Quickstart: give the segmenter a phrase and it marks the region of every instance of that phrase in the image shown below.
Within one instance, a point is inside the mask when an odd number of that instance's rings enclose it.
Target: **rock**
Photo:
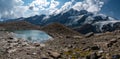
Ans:
[[[89,51],[90,49],[90,47],[88,46],[86,47],[85,47],[81,50],[84,50]]]
[[[15,43],[19,41],[17,38],[13,38],[12,40],[8,40],[7,42],[10,43]]]
[[[14,47],[18,46],[18,43],[12,43],[11,42],[10,47]]]
[[[94,35],[94,33],[92,32],[89,33],[84,36],[86,37],[90,37]]]
[[[21,42],[23,43],[20,45],[25,46],[30,45],[26,42]]]
[[[70,44],[66,47],[71,48],[72,48],[74,47]]]
[[[98,53],[98,54],[102,54],[104,51],[103,50],[99,50]]]
[[[106,43],[106,47],[111,47],[113,45],[110,43]]]
[[[71,36],[67,35],[66,38],[73,38]]]
[[[18,49],[12,49],[8,50],[8,53],[12,53],[16,51]]]
[[[106,55],[106,59],[112,59],[110,54],[108,52]]]
[[[112,47],[113,44],[117,42],[117,39],[114,39],[110,40],[107,44],[106,43],[107,47]]]
[[[81,39],[83,37],[81,36],[73,36],[74,39]]]
[[[103,50],[99,50],[97,54],[100,58],[103,58],[102,55],[104,52]]]
[[[50,56],[57,59],[57,58],[61,58],[59,57],[62,55],[57,52],[50,51],[48,52],[49,56]]]
[[[70,49],[66,48],[62,50],[66,52],[70,51]]]
[[[32,53],[32,55],[36,55],[38,53]]]
[[[92,45],[91,50],[98,50],[101,49],[97,46],[93,46]]]
[[[43,44],[40,44],[40,47],[45,47],[47,45]]]
[[[88,56],[87,55],[86,59],[98,59],[98,57],[96,53],[94,52],[92,53]]]
[[[93,52],[90,57],[90,59],[98,59],[98,58],[97,54]]]
[[[112,59],[120,59],[120,55],[114,55],[113,54]]]
[[[50,59],[46,57],[42,57],[44,58],[40,58],[43,59]]]
[[[8,37],[8,39],[12,39],[11,40],[15,38],[12,37]]]
[[[36,47],[39,47],[41,45],[38,43],[34,43],[35,48]]]
[[[41,57],[41,59],[51,59],[49,57],[44,54],[42,54]]]
[[[116,43],[117,41],[117,39],[114,39],[110,40],[110,43]]]

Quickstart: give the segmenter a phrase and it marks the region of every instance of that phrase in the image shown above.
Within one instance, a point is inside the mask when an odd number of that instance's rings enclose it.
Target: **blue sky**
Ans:
[[[109,1],[105,2],[104,6],[102,8],[101,12],[107,15],[112,16],[116,18],[120,19],[120,0],[107,0]]]
[[[114,17],[120,19],[120,0],[106,0],[105,3],[102,8],[100,12],[101,13],[106,14],[106,15]],[[71,0],[56,0],[60,2],[60,5],[57,7],[59,8],[66,2]],[[33,1],[34,0],[22,0],[26,3],[24,4],[27,5]],[[77,1],[83,1],[81,0],[74,0]],[[47,0],[49,1],[51,0]]]
[[[12,18],[27,17],[33,16],[35,15],[46,14],[50,15],[48,14],[53,14],[55,12],[56,14],[62,12],[60,11],[64,11],[70,8],[76,9],[77,10],[81,10],[83,9],[89,11],[89,12],[98,13],[98,12],[109,16],[113,16],[112,17],[120,19],[120,3],[119,5],[120,0],[0,0],[0,17],[1,19],[8,18]]]

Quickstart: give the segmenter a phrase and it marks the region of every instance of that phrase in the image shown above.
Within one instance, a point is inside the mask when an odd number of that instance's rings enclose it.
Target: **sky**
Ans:
[[[64,11],[66,11],[72,8],[79,11],[85,9],[83,10],[87,10],[89,12],[97,13],[101,13],[115,18],[120,19],[120,3],[119,5],[120,0],[0,0],[0,18],[3,19],[19,18],[20,17],[28,17],[36,15],[44,14],[48,15],[52,14],[56,14],[60,13]]]

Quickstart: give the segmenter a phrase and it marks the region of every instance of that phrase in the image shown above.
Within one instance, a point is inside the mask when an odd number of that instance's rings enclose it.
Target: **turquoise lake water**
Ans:
[[[22,30],[18,31],[14,31],[15,35],[13,35],[17,38],[20,38],[28,40],[34,42],[43,42],[52,38],[51,36],[46,33],[42,31],[36,30]]]

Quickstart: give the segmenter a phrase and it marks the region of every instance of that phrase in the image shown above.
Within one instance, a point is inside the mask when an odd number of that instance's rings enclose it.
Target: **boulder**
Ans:
[[[56,59],[60,58],[61,54],[57,52],[49,51],[48,52],[49,56],[50,56]]]
[[[92,32],[89,33],[84,36],[86,37],[90,37],[94,35],[94,33]]]

